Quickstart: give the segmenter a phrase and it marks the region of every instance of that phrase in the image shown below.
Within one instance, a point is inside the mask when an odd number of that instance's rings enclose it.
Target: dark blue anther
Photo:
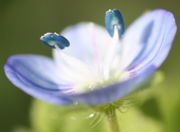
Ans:
[[[119,10],[115,9],[111,10],[108,10],[105,15],[105,25],[107,30],[109,34],[113,37],[114,33],[114,29],[117,28],[118,28],[119,37],[120,36],[122,36],[124,34],[125,30],[125,26],[123,18]]]
[[[69,46],[70,44],[68,40],[64,37],[56,33],[48,33],[44,34],[44,35],[40,37],[40,41],[44,44],[52,48],[57,48],[57,47],[61,49],[65,49],[64,48]]]

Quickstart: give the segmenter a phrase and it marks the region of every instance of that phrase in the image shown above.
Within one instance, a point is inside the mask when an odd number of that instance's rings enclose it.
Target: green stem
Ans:
[[[117,119],[115,110],[113,110],[106,112],[106,113],[110,127],[111,131],[114,132],[120,132],[120,131]]]

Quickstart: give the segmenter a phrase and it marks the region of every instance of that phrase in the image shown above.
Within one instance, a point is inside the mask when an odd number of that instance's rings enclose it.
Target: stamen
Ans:
[[[108,10],[105,15],[105,22],[106,28],[109,33],[112,37],[114,36],[115,28],[119,29],[118,30],[118,33],[119,37],[123,35],[125,31],[125,26],[123,18],[119,10],[115,9],[111,10]]]
[[[70,44],[68,40],[64,37],[56,33],[48,33],[44,34],[44,35],[40,37],[41,42],[46,45],[52,48],[56,48],[63,49],[66,47],[68,47]]]
[[[121,69],[121,62],[122,56],[123,46],[121,42],[121,40],[119,34],[119,25],[116,25],[116,23],[113,27],[113,31],[112,42],[111,46],[108,50],[107,55],[105,60],[104,69],[104,76],[105,80],[108,80],[110,76],[110,75],[113,71],[115,68],[116,70],[118,66],[118,69]],[[119,74],[118,72],[117,74]]]

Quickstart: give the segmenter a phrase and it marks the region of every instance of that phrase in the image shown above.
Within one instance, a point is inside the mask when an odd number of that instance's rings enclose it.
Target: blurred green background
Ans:
[[[8,132],[19,125],[29,126],[29,109],[32,98],[13,86],[4,75],[3,66],[9,56],[16,54],[25,54],[29,53],[36,54],[41,54],[51,56],[51,50],[39,42],[39,37],[46,32],[59,32],[65,27],[83,21],[91,21],[103,25],[104,23],[104,12],[109,9],[118,8],[122,12],[127,25],[128,25],[145,11],[150,9],[163,8],[172,11],[174,14],[176,19],[177,25],[180,25],[180,7],[179,9],[180,1],[178,0],[0,0],[0,132]],[[180,42],[179,31],[177,34],[170,55],[160,69],[165,73],[165,81],[158,88],[155,98],[150,98],[140,107],[145,116],[150,117],[160,117],[161,114],[165,123],[165,127],[167,131],[175,132],[179,132],[180,128],[179,124],[180,120],[180,68],[180,63],[179,59],[180,53]]]

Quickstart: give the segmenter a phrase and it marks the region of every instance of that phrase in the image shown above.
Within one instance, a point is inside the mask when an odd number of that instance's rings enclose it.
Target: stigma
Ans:
[[[48,33],[44,34],[44,35],[40,37],[40,41],[44,44],[52,48],[64,49],[64,48],[69,46],[70,44],[70,42],[64,37],[56,33]]]
[[[105,14],[105,23],[106,29],[112,38],[115,34],[115,30],[118,31],[118,36],[120,37],[124,34],[125,30],[125,26],[123,18],[119,10],[115,9],[111,10],[108,10]]]

